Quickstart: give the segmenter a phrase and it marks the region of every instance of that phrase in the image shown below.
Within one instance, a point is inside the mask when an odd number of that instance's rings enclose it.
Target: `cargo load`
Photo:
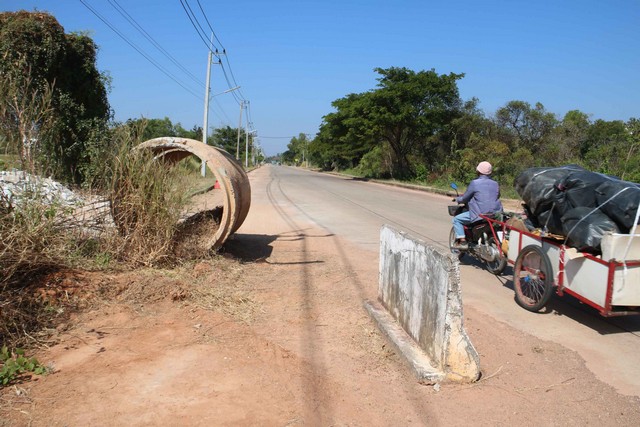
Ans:
[[[514,183],[516,191],[523,199],[527,216],[533,226],[549,233],[564,236],[566,244],[583,252],[601,253],[601,241],[604,235],[614,233],[625,234],[634,233],[639,220],[640,184],[625,181],[603,174],[591,172],[577,165],[568,165],[560,167],[540,167],[527,169],[517,176]]]

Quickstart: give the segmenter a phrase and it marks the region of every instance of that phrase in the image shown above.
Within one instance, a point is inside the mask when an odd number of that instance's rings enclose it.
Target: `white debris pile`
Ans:
[[[35,176],[19,170],[11,171],[0,171],[0,198],[5,200],[15,207],[19,207],[22,201],[38,200],[46,204],[55,204],[65,208],[57,211],[57,221],[67,227],[75,228],[90,233],[99,233],[114,226],[111,216],[109,202],[102,197],[92,195],[82,196],[74,192],[62,184],[51,179]]]
[[[84,201],[82,198],[62,184],[55,181],[50,178],[44,178],[29,174],[23,171],[13,169],[12,171],[0,171],[0,190],[3,194],[4,198],[14,204],[18,204],[25,198],[30,198],[37,197],[48,203],[58,203],[70,207],[83,205]]]

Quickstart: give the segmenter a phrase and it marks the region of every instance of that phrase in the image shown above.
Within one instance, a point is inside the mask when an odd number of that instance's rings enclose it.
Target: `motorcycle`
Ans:
[[[467,248],[461,248],[456,246],[456,233],[452,226],[449,237],[449,246],[451,253],[455,255],[460,260],[467,254],[480,261],[485,264],[490,272],[496,275],[500,275],[506,267],[507,263],[507,256],[501,249],[502,241],[505,237],[502,230],[495,230],[491,222],[484,218],[482,218],[470,224],[464,226],[465,238],[468,243]],[[448,211],[450,216],[454,216],[469,210],[466,204],[448,205]],[[458,193],[456,184],[452,182],[451,187]],[[453,201],[457,201],[454,197]]]

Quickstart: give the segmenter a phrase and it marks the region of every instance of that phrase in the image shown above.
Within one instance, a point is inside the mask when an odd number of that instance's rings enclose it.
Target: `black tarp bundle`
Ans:
[[[609,232],[629,233],[634,224],[640,202],[640,185],[589,171],[577,165],[569,165],[555,168],[528,168],[515,178],[515,189],[526,204],[527,214],[534,226],[555,234],[566,236],[568,245],[584,251],[599,252],[602,236]]]

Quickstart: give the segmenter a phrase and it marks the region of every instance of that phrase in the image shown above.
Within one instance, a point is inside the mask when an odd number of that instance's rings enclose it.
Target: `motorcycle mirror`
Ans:
[[[458,191],[458,187],[456,183],[455,182],[451,182],[450,185],[450,187],[454,189],[456,193],[457,197],[459,195]]]

